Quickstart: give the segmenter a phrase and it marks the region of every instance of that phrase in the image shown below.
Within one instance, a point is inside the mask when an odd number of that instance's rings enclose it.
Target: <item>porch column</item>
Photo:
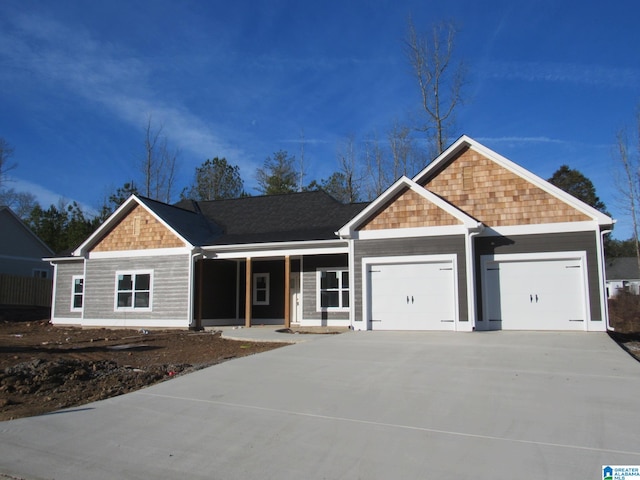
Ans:
[[[252,305],[252,260],[249,256],[246,260],[246,271],[245,304],[245,327],[251,327]]]
[[[291,267],[290,256],[286,254],[284,264],[285,273],[284,280],[284,296],[285,294],[284,303],[284,324],[285,328],[289,328],[290,326],[291,297],[290,284],[290,273]]]

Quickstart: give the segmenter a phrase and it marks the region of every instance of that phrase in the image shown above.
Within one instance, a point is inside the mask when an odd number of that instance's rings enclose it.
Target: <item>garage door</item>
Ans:
[[[454,283],[455,273],[452,261],[439,261],[437,262],[407,263],[392,263],[370,264],[367,269],[369,278],[369,299],[371,328],[375,330],[455,330],[455,306]]]
[[[484,318],[482,322],[478,322],[477,328],[484,329],[529,330],[584,330],[586,323],[586,286],[583,258],[523,259],[516,257],[512,260],[506,255],[498,260],[487,259],[483,260],[483,290]]]

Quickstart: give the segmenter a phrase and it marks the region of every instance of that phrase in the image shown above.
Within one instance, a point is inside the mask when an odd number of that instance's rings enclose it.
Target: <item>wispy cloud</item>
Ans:
[[[187,110],[183,105],[156,99],[159,93],[151,86],[155,67],[153,62],[148,62],[114,44],[99,42],[90,33],[76,26],[72,29],[52,20],[40,16],[22,14],[11,19],[11,29],[0,29],[0,61],[17,76],[26,73],[53,83],[63,91],[88,103],[95,103],[119,119],[140,130],[144,127],[149,116],[162,126],[180,150],[190,152],[202,159],[214,153],[240,159],[246,157],[242,150],[231,145],[215,133],[215,128]],[[6,71],[4,75],[12,74]]]
[[[522,80],[532,82],[542,81],[547,82],[561,82],[600,86],[627,87],[636,87],[640,81],[640,69],[634,68],[619,68],[602,65],[589,65],[569,63],[539,62],[488,62],[483,69],[483,76],[494,79]]]

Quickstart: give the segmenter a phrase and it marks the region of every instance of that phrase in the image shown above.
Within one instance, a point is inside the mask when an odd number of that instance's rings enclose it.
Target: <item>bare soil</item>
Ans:
[[[0,421],[42,414],[64,408],[73,407],[126,393],[228,360],[282,347],[285,343],[234,341],[221,338],[220,333],[211,331],[195,332],[180,330],[83,329],[70,327],[52,326],[48,320],[30,321],[13,321],[0,319]]]

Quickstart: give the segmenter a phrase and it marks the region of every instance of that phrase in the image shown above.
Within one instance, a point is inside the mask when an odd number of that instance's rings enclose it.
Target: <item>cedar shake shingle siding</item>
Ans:
[[[435,205],[411,189],[408,188],[400,193],[384,206],[366,223],[357,230],[367,231],[374,230],[400,228],[431,227],[438,226],[461,225],[460,221],[451,215]]]
[[[511,226],[533,224],[587,221],[593,220],[550,194],[470,148],[466,148],[434,176],[422,184],[429,190],[490,227]]]
[[[181,247],[185,247],[184,243],[142,207],[138,205],[131,212],[100,240],[92,250],[94,252],[121,251]]]

